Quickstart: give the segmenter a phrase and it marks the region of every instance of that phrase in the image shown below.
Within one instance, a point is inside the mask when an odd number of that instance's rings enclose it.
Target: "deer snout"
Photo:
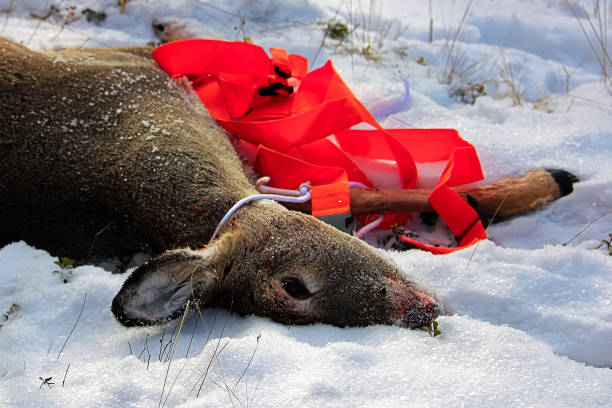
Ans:
[[[433,296],[405,282],[393,280],[388,280],[387,285],[387,295],[391,303],[391,310],[390,323],[393,324],[413,329],[431,325],[433,321],[441,313],[441,306]]]

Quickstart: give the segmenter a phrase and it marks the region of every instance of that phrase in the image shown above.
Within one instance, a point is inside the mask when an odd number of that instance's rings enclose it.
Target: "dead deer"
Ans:
[[[190,92],[178,86],[150,59],[150,48],[75,49],[58,52],[35,53],[15,43],[0,39],[0,194],[3,206],[0,216],[0,246],[20,239],[54,254],[84,259],[147,251],[158,254],[132,273],[112,302],[112,312],[124,326],[161,324],[180,315],[189,299],[201,307],[225,307],[238,314],[254,314],[289,324],[326,323],[342,326],[393,324],[413,328],[429,325],[442,310],[436,298],[400,272],[396,266],[361,241],[300,212],[291,211],[274,202],[254,202],[238,210],[221,229],[217,239],[207,243],[222,217],[235,202],[256,192],[227,136]]]

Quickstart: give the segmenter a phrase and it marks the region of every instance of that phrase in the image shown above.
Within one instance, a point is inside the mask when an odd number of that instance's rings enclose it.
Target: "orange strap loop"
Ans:
[[[254,153],[253,164],[258,173],[271,177],[270,186],[292,190],[306,180],[312,183],[312,215],[319,216],[348,212],[350,208],[349,181],[356,181],[375,188],[365,171],[351,158],[392,162],[404,189],[413,188],[417,181],[417,163],[446,161],[447,165],[429,198],[431,205],[459,239],[459,248],[437,248],[403,237],[407,241],[434,253],[448,253],[472,244],[486,235],[477,213],[449,187],[479,181],[483,176],[476,150],[453,129],[383,129],[344,83],[329,61],[322,67],[309,72],[305,57],[288,53],[283,49],[271,48],[271,59],[261,47],[247,43],[197,39],[189,39],[165,44],[153,50],[153,57],[161,67],[173,77],[188,76],[196,93],[220,125],[240,139],[240,143]],[[410,216],[406,214],[387,214],[382,225],[388,227],[396,222],[405,222]],[[372,125],[372,130],[356,130],[350,128],[360,123]]]

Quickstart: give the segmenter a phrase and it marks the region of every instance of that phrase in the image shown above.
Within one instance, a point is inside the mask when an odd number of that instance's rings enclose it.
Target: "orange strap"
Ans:
[[[306,58],[288,53],[283,49],[271,48],[271,59],[261,47],[246,43],[196,39],[189,39],[163,45],[153,50],[153,59],[174,78],[185,75],[191,80],[196,93],[220,125],[236,136],[255,153],[254,166],[257,172],[271,177],[270,186],[293,189],[306,180],[312,183],[312,214],[318,216],[348,212],[350,208],[349,180],[375,187],[364,171],[348,156],[394,162],[404,189],[413,188],[417,181],[416,163],[446,161],[447,165],[429,199],[432,206],[459,239],[462,248],[487,237],[476,212],[449,187],[481,180],[482,170],[474,147],[465,141],[453,129],[383,129],[344,83],[329,61],[321,68],[308,72]],[[388,226],[396,222],[405,222],[409,214],[386,214],[384,226]],[[435,248],[416,242],[412,243],[435,253],[451,251],[447,248]],[[364,122],[372,126],[373,130],[355,130],[350,127]]]

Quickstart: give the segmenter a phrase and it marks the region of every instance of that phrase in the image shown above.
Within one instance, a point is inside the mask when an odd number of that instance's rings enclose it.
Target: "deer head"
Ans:
[[[119,321],[126,326],[159,324],[181,315],[189,298],[201,307],[211,306],[228,308],[239,314],[254,314],[287,324],[305,324],[320,322],[341,326],[363,326],[373,324],[393,324],[413,328],[429,325],[441,310],[437,301],[403,276],[395,266],[361,241],[304,214],[256,204],[240,211],[217,239],[200,250],[180,249],[167,252],[151,260],[133,272],[113,301],[112,310]]]

